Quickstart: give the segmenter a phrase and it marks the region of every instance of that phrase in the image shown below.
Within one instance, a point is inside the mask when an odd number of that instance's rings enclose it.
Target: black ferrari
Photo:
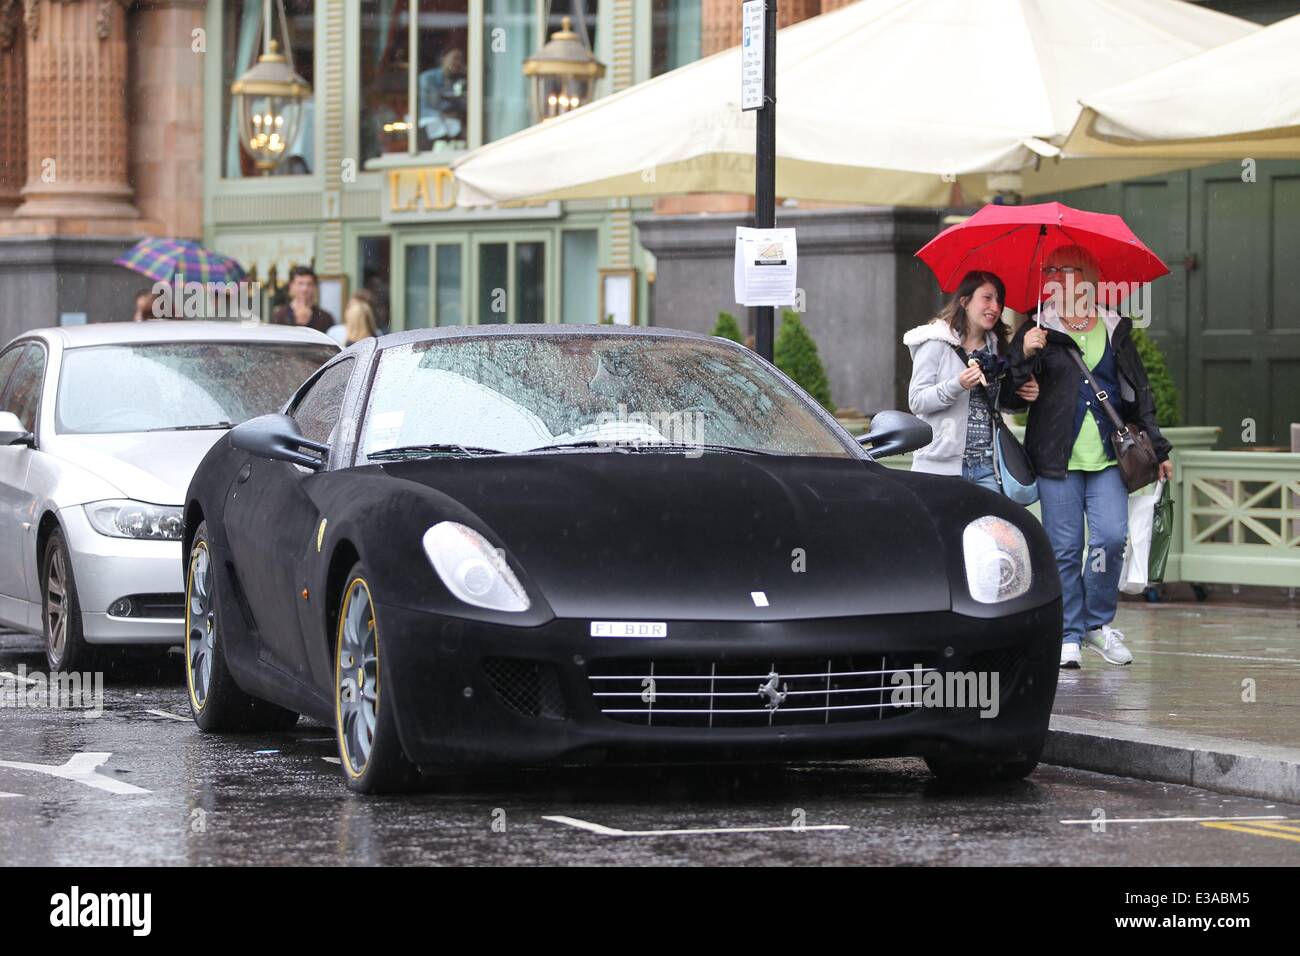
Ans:
[[[439,769],[551,763],[753,761],[921,755],[940,778],[1013,780],[1031,772],[1040,756],[1055,692],[1062,621],[1058,578],[1047,538],[1035,518],[1009,500],[959,480],[887,469],[872,459],[927,445],[930,427],[901,412],[881,412],[858,442],[787,377],[750,350],[724,340],[669,330],[559,326],[487,327],[409,331],[364,341],[340,353],[300,387],[283,412],[242,423],[216,444],[196,472],[185,505],[186,653],[190,705],[198,727],[209,732],[290,728],[303,714],[336,727],[342,772],[350,788],[367,792],[400,789]]]

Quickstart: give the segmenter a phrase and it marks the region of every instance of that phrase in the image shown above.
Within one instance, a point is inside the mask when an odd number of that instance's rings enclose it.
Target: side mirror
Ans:
[[[295,421],[289,415],[269,414],[245,422],[232,429],[229,434],[229,441],[233,447],[267,459],[287,462],[316,471],[323,469],[330,446],[311,441],[302,435]],[[302,448],[317,454],[308,454]]]
[[[894,410],[880,411],[872,417],[869,431],[858,438],[859,443],[868,449],[873,460],[893,455],[909,453],[930,444],[933,439],[933,433],[930,425],[913,415]]]
[[[28,447],[35,447],[35,442],[33,434],[27,430],[15,414],[8,412],[0,412],[0,446],[17,445],[24,445]]]

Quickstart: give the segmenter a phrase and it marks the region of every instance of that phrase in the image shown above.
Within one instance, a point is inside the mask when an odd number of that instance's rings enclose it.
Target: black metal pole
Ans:
[[[755,228],[775,228],[776,62],[777,0],[766,0],[764,19],[764,101],[756,119]],[[760,305],[755,312],[755,344],[757,353],[769,361],[773,359],[774,335],[774,307]]]

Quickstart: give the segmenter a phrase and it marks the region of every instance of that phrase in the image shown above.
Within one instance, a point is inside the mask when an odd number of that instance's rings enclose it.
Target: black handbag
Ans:
[[[1125,423],[1110,402],[1108,393],[1097,388],[1081,353],[1077,348],[1071,348],[1070,353],[1082,371],[1085,381],[1115,428],[1110,438],[1121,475],[1127,489],[1131,493],[1155,481],[1159,474],[1159,460],[1148,434],[1136,425]]]
[[[992,397],[984,386],[976,385],[980,390],[990,411],[994,426],[993,434],[994,470],[999,486],[1006,497],[1026,507],[1039,500],[1036,474],[1027,452],[1021,443],[1006,425]],[[961,346],[952,346],[965,365],[970,363],[970,358]]]

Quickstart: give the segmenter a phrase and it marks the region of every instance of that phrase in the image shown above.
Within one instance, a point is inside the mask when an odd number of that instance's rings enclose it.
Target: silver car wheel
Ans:
[[[372,751],[377,720],[378,684],[378,661],[375,619],[368,589],[363,579],[354,579],[345,598],[340,625],[336,688],[338,699],[339,734],[349,772],[356,776],[363,773]]]
[[[206,702],[210,687],[212,672],[212,662],[216,636],[216,626],[211,587],[211,564],[209,550],[201,541],[195,548],[191,558],[187,618],[186,650],[189,686],[196,709],[201,710]]]
[[[67,645],[67,620],[68,608],[66,560],[61,548],[54,548],[47,572],[46,589],[46,616],[48,641],[52,660],[61,661],[65,653]]]

